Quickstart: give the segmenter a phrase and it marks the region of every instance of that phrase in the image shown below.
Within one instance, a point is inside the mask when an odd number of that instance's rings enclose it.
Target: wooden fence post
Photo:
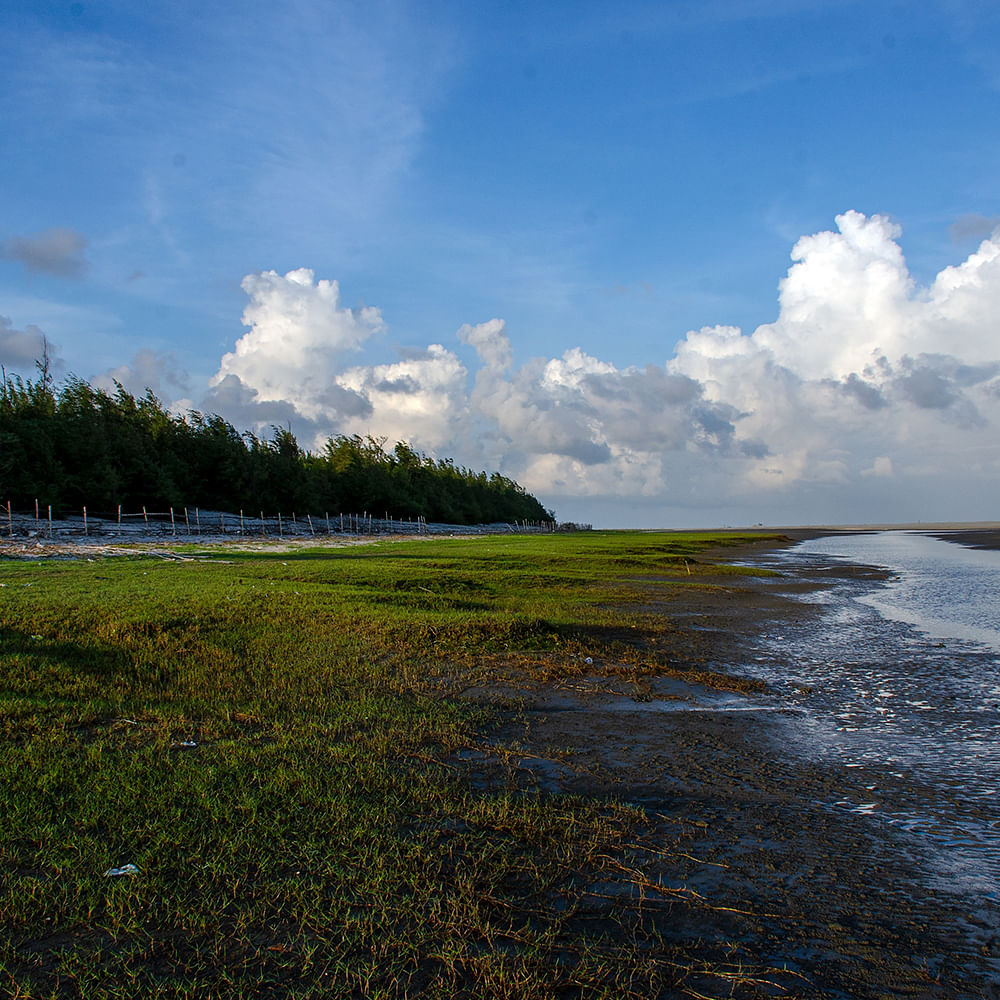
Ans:
[[[244,533],[244,515],[242,507],[240,510],[240,535],[242,536]]]
[[[261,530],[262,538],[266,533],[266,528],[263,511],[260,511],[261,526]]]
[[[186,506],[184,509],[185,521],[187,534],[189,537],[191,533],[188,509]]]
[[[89,536],[88,525],[87,510],[86,506],[83,506],[83,516],[85,536]]]
[[[196,531],[199,536],[201,535],[200,521],[199,508],[195,507],[196,525]]]
[[[311,535],[315,534],[312,523],[311,519],[311,515],[307,514],[307,519]]]
[[[174,510],[172,506],[170,508],[170,515],[172,531],[172,536],[176,538],[176,527],[175,523]]]
[[[12,515],[12,509],[10,500],[8,500],[7,505],[8,520],[9,532],[9,537],[13,538]]]
[[[282,520],[280,510],[278,513],[278,517],[279,537],[283,538],[283,531]]]
[[[48,535],[51,540],[52,537],[52,509],[51,505],[48,505],[48,526],[49,528]]]

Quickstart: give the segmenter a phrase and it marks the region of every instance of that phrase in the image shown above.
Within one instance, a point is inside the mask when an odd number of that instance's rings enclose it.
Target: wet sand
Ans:
[[[495,742],[517,751],[511,769],[490,779],[539,794],[572,793],[636,803],[647,816],[626,864],[666,891],[650,889],[629,919],[662,937],[665,946],[691,946],[708,962],[743,971],[729,980],[692,974],[679,996],[879,998],[1000,998],[1000,912],[991,904],[973,906],[965,896],[929,887],[926,860],[905,832],[843,805],[865,801],[873,785],[902,802],[928,793],[914,781],[868,766],[848,767],[802,759],[784,737],[792,711],[770,696],[707,689],[683,679],[684,664],[723,670],[735,663],[754,635],[785,620],[822,613],[817,607],[788,599],[804,585],[793,579],[771,582],[719,577],[719,591],[669,589],[649,580],[650,603],[683,627],[670,639],[679,675],[623,682],[614,664],[594,663],[592,674],[540,690],[475,690],[471,698],[521,697],[524,710],[512,711]],[[606,908],[605,893],[597,892],[582,907],[596,920]],[[832,572],[880,576],[879,571],[844,565]],[[730,560],[749,554],[725,549],[720,558]]]
[[[1000,548],[1000,529],[983,529],[975,530],[961,529],[963,530],[936,531],[928,532],[935,537],[974,548],[995,550]]]

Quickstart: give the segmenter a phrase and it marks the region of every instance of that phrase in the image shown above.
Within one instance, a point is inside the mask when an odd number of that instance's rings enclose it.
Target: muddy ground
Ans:
[[[913,782],[869,766],[848,768],[801,760],[782,737],[790,712],[768,695],[711,690],[674,675],[636,683],[620,680],[614,664],[594,663],[592,674],[539,690],[471,689],[465,697],[522,699],[492,741],[516,751],[512,767],[501,775],[482,757],[486,778],[543,794],[576,793],[640,804],[648,820],[637,832],[633,864],[647,888],[641,922],[669,944],[695,944],[707,962],[738,971],[729,978],[692,975],[678,996],[845,998],[1000,998],[1000,913],[997,906],[929,887],[925,859],[903,831],[842,806],[865,800],[867,788],[877,785],[882,794],[905,802],[928,792]],[[685,627],[674,640],[677,659],[723,670],[737,663],[753,634],[791,616],[816,615],[817,607],[789,600],[801,585],[791,578],[778,584],[718,578],[720,591],[666,589],[650,580],[650,602]],[[594,893],[592,917],[606,906],[600,891]],[[867,572],[847,565],[837,572]]]
[[[966,897],[928,886],[926,860],[901,830],[841,807],[862,800],[872,784],[903,802],[928,793],[917,784],[867,766],[850,769],[803,760],[783,737],[790,710],[769,695],[708,688],[685,679],[685,667],[731,671],[758,633],[786,620],[821,613],[818,607],[791,599],[806,584],[717,577],[718,589],[664,587],[665,580],[648,579],[648,607],[661,612],[679,626],[667,640],[678,671],[668,676],[624,681],[617,665],[596,660],[588,674],[540,688],[497,686],[466,689],[462,697],[511,706],[502,725],[486,734],[487,747],[461,755],[468,780],[485,787],[507,786],[544,795],[570,793],[637,804],[645,814],[621,874],[583,887],[578,919],[589,926],[606,921],[610,933],[631,926],[642,948],[655,938],[705,960],[704,974],[693,964],[676,996],[758,998],[1000,998],[1000,912],[994,903],[972,906]],[[55,547],[9,542],[0,553],[12,558],[81,557],[110,554],[90,544]],[[978,531],[952,541],[1000,548],[1000,531]],[[754,550],[718,552],[720,562],[753,556]],[[135,551],[177,559],[176,552],[139,545]],[[879,573],[844,565],[837,573]]]

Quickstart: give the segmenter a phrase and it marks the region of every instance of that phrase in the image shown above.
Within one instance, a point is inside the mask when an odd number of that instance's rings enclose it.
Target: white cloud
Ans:
[[[798,484],[826,482],[850,485],[864,471],[884,477],[887,469],[925,468],[932,453],[943,475],[949,467],[962,476],[962,452],[994,431],[1000,414],[992,389],[1000,366],[997,314],[1000,303],[1000,247],[989,239],[961,266],[945,269],[928,289],[915,286],[896,240],[900,230],[886,218],[849,212],[837,218],[838,231],[802,238],[792,252],[794,263],[781,287],[779,319],[746,336],[731,328],[708,328],[686,335],[670,368],[702,381],[712,398],[727,401],[746,415],[737,422],[736,441],[754,437],[768,444],[769,457],[742,470],[733,467],[732,494],[771,488],[786,491]]]
[[[340,412],[357,412],[359,403],[331,391],[344,354],[358,351],[364,342],[381,331],[384,323],[378,310],[370,307],[342,308],[337,281],[316,280],[313,271],[301,267],[282,276],[271,270],[246,276],[241,286],[251,299],[241,318],[250,330],[236,342],[235,351],[225,354],[211,383],[215,388],[231,375],[252,391],[260,402],[286,401],[292,403],[297,413],[309,420],[336,419]]]
[[[887,456],[880,456],[875,458],[872,467],[868,469],[862,470],[862,475],[868,476],[868,475],[885,478],[891,478],[893,475],[893,466],[891,458]]]
[[[461,342],[474,347],[488,369],[503,372],[513,365],[513,354],[510,342],[505,331],[506,326],[503,320],[494,319],[490,321],[473,326],[467,324],[460,328],[457,335]]]
[[[877,354],[895,355],[911,333],[911,282],[900,247],[894,242],[900,229],[883,216],[867,217],[852,211],[837,217],[839,233],[825,232],[801,238],[791,252],[795,263],[780,285],[780,316],[775,323],[759,327],[752,338],[757,346],[768,351],[803,378],[843,377],[864,367]]]
[[[339,430],[343,433],[375,434],[387,436],[391,442],[406,440],[445,456],[453,455],[456,444],[466,439],[469,423],[466,370],[456,355],[437,344],[432,344],[425,351],[392,364],[353,367],[342,374],[336,384],[368,401],[370,408],[367,414],[349,415],[341,422]]]
[[[394,364],[349,363],[384,326],[378,309],[343,309],[336,281],[317,281],[310,270],[249,275],[242,285],[251,298],[243,317],[250,330],[221,362],[210,397],[231,420],[292,423],[313,447],[335,433],[375,433],[475,467],[501,469],[553,504],[561,498],[643,498],[647,507],[736,510],[765,505],[771,510],[802,510],[797,520],[893,518],[894,511],[867,509],[866,504],[886,504],[887,488],[899,489],[901,519],[916,501],[959,507],[937,515],[960,517],[986,508],[1000,465],[997,426],[1000,416],[1000,241],[988,238],[965,262],[943,270],[927,288],[913,282],[899,244],[900,228],[885,217],[848,212],[837,218],[837,229],[797,240],[788,274],[780,284],[778,317],[747,335],[735,327],[707,327],[688,333],[665,362],[621,369],[572,346],[559,357],[522,359],[519,365],[504,323],[500,318],[458,329],[457,341],[475,349],[480,365],[470,373],[455,352],[440,344],[404,353]]]

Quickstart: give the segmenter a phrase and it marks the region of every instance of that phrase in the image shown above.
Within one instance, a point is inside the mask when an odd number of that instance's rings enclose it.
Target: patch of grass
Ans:
[[[520,685],[581,671],[584,656],[598,656],[637,676],[680,667],[670,649],[668,620],[624,608],[648,597],[649,585],[629,578],[675,574],[674,586],[688,585],[687,566],[709,546],[746,541],[732,536],[595,533],[585,535],[442,540],[278,554],[212,551],[210,559],[115,558],[94,562],[0,562],[0,816],[0,993],[22,997],[164,997],[649,996],[682,981],[692,956],[659,940],[618,860],[643,813],[628,805],[484,788],[457,750],[494,753],[482,736],[495,711],[441,696],[478,678],[507,674]],[[623,891],[598,904],[587,887],[617,879]],[[134,864],[136,875],[104,874]]]

